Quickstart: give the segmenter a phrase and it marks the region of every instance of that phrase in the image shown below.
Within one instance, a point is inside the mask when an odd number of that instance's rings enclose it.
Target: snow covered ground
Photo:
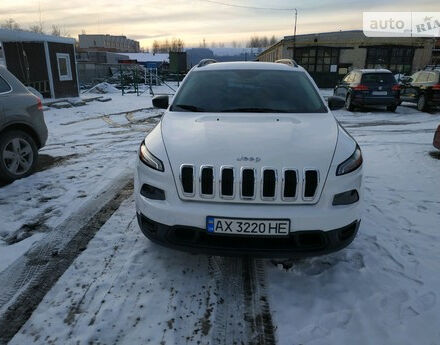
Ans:
[[[138,97],[133,94],[111,94],[112,101],[103,103],[95,101],[84,106],[65,109],[50,109],[44,113],[49,132],[48,144],[40,151],[42,165],[39,172],[25,179],[17,181],[0,189],[0,272],[58,225],[109,185],[119,175],[132,173],[132,165],[138,145],[146,134],[159,120],[160,112],[152,108],[151,97],[146,93]]]
[[[335,112],[337,118],[358,141],[364,153],[364,213],[358,237],[343,251],[322,257],[278,263],[273,261],[199,256],[174,251],[154,245],[142,235],[136,223],[133,198],[127,199],[101,229],[48,293],[29,319],[12,340],[10,344],[231,344],[236,343],[297,345],[304,344],[439,344],[440,334],[440,265],[440,161],[432,146],[434,130],[440,122],[440,114],[419,113],[413,106],[400,106],[395,114],[377,110],[350,113],[344,110]],[[77,211],[85,200],[95,197],[118,177],[128,173],[140,140],[156,121],[157,110],[147,109],[127,113],[125,111],[152,107],[149,96],[112,96],[112,102],[47,112],[46,117],[53,136],[42,153],[57,157],[69,157],[56,166],[0,189],[1,257],[4,268],[36,241],[41,241],[69,215]],[[43,226],[30,226],[37,218]]]

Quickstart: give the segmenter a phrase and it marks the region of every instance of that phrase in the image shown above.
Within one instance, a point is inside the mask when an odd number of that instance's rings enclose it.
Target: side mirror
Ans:
[[[337,110],[343,108],[345,105],[345,99],[341,97],[335,96],[332,96],[328,97],[328,106],[330,110]]]
[[[158,95],[160,96],[156,96],[152,99],[152,103],[155,108],[163,109],[167,109],[169,105],[169,99],[167,95]]]
[[[400,78],[400,81],[405,84],[407,84],[411,82],[412,82],[412,78],[408,76],[404,76]]]

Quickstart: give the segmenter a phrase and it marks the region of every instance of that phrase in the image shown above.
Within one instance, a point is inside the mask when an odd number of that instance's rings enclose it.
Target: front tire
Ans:
[[[18,179],[26,177],[32,174],[36,167],[38,155],[37,145],[31,136],[25,132],[17,130],[13,130],[2,134],[0,140],[0,180],[7,183],[11,182]]]
[[[346,99],[345,106],[348,111],[354,111],[354,107],[352,101],[352,96],[353,95],[349,94]]]
[[[419,96],[417,104],[417,109],[420,111],[424,112],[428,111],[428,107],[426,102],[426,98],[424,94],[423,94]]]
[[[394,112],[396,111],[397,107],[397,105],[389,105],[391,106],[387,106],[387,111]]]

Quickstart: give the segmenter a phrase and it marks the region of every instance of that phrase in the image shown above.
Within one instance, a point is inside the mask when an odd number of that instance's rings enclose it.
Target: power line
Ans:
[[[210,0],[201,0],[199,1],[205,2],[222,5],[231,7],[242,8],[250,9],[263,10],[283,11],[293,11],[296,9],[290,8],[279,8],[263,7],[259,7],[251,6],[241,5],[226,3],[218,1]]]

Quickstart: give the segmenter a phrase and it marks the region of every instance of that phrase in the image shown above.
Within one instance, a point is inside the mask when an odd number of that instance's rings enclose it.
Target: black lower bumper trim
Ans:
[[[137,217],[139,225],[144,235],[152,241],[167,247],[194,253],[200,253],[225,256],[285,257],[291,258],[323,255],[340,250],[350,244],[356,236],[360,223],[360,219],[342,228],[326,231],[317,230],[292,232],[289,237],[277,238],[235,237],[208,233],[205,229],[183,226],[169,226],[153,221],[138,212]]]

